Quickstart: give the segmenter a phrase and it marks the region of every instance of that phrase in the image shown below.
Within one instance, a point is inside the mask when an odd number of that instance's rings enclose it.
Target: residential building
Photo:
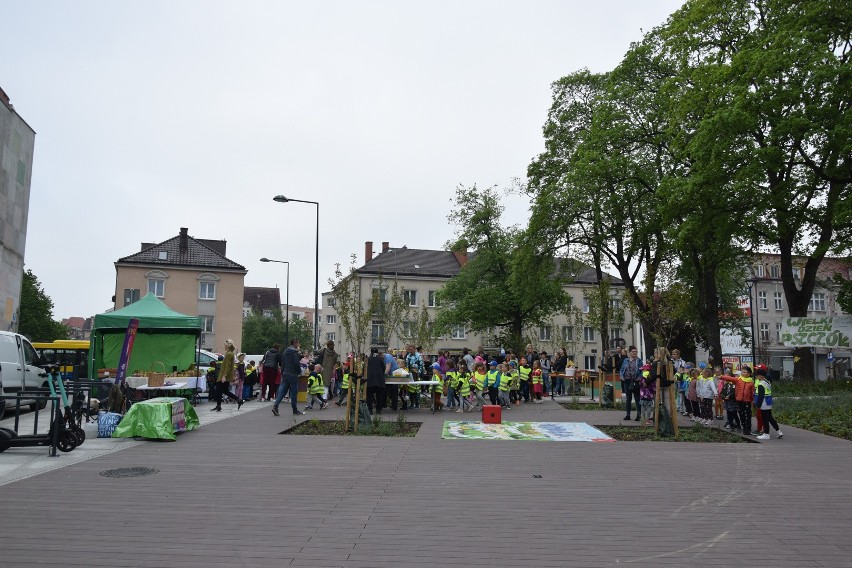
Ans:
[[[258,287],[245,287],[243,297],[243,319],[255,312],[259,312],[266,317],[271,317],[275,308],[281,309],[283,315],[286,307],[281,305],[280,291],[278,288]]]
[[[69,333],[68,338],[74,340],[87,340],[90,338],[94,317],[85,318],[79,317],[71,317],[62,320],[61,324],[67,327]]]
[[[756,360],[784,373],[793,374],[793,349],[782,344],[781,329],[783,320],[790,315],[781,280],[780,254],[761,254],[755,256],[752,264],[749,268],[750,277],[747,282],[747,292],[753,318]],[[837,291],[832,282],[836,274],[846,280],[852,279],[852,259],[825,257],[817,270],[817,283],[812,295],[808,311],[808,318],[826,318],[845,314],[837,302]],[[835,348],[823,347],[814,348],[816,378],[824,379],[831,374],[843,376],[849,375],[849,363],[852,351],[848,346]],[[799,284],[804,273],[807,257],[793,257],[794,280]],[[829,353],[834,360],[829,364]]]
[[[202,322],[201,347],[220,352],[225,339],[232,339],[238,349],[242,337],[243,303],[245,292],[244,280],[247,269],[226,257],[226,241],[199,239],[188,236],[188,228],[181,228],[179,235],[159,243],[142,243],[140,252],[121,258],[116,263],[116,294],[114,300],[116,309],[126,306],[148,293],[152,293],[174,310],[185,314],[201,316]]]
[[[0,330],[17,331],[27,232],[35,132],[16,112],[7,94],[0,87]]]
[[[355,270],[356,280],[354,288],[360,296],[364,306],[368,305],[374,291],[384,297],[395,281],[405,303],[410,310],[400,326],[400,333],[385,332],[383,319],[378,315],[371,321],[367,337],[367,346],[380,346],[395,352],[404,349],[406,343],[413,341],[418,318],[425,311],[430,321],[434,321],[438,310],[438,293],[448,281],[454,277],[475,253],[414,249],[405,247],[391,248],[388,242],[383,242],[381,252],[373,257],[373,242],[365,242],[364,264]],[[525,334],[537,349],[553,353],[560,347],[564,347],[580,368],[597,369],[602,351],[599,331],[590,326],[580,307],[584,305],[584,292],[597,284],[595,271],[584,265],[573,262],[574,272],[568,275],[572,282],[565,287],[577,309],[573,318],[556,313],[546,325],[524,330]],[[458,353],[467,348],[474,352],[480,347],[492,353],[501,348],[494,340],[494,334],[473,332],[460,325],[450,330],[445,336],[437,338],[432,352],[447,351]],[[322,295],[323,315],[321,341],[334,340],[346,351],[353,349],[343,331],[333,294],[329,291]],[[623,322],[610,331],[610,337],[620,338],[627,343],[636,343],[631,314],[620,304],[624,286],[618,278],[610,276],[613,293],[612,306],[626,312]]]

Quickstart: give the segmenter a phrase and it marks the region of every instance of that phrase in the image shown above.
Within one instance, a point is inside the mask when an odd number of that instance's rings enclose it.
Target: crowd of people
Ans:
[[[466,348],[459,356],[445,351],[434,357],[423,356],[421,349],[411,344],[399,356],[373,348],[360,375],[366,382],[366,402],[370,411],[380,414],[384,408],[404,411],[427,407],[434,411],[453,410],[460,413],[479,411],[487,403],[507,409],[526,403],[541,403],[543,398],[564,395],[567,391],[566,376],[572,376],[575,364],[561,347],[553,356],[528,344],[524,353],[516,354],[510,350],[488,355],[481,347],[475,354]],[[668,386],[675,385],[677,412],[692,421],[708,425],[724,420],[722,428],[752,436],[752,410],[757,422],[754,436],[768,440],[770,425],[780,439],[783,435],[772,414],[772,390],[765,365],[741,365],[736,369],[685,362],[678,350],[656,349],[654,356],[644,361],[639,358],[637,347],[631,346],[607,354],[599,371],[619,375],[626,412],[624,419],[652,423],[658,380],[661,387],[661,402],[666,405]],[[326,409],[332,401],[338,406],[345,404],[358,376],[351,354],[341,361],[330,340],[319,353],[302,352],[295,338],[283,352],[277,344],[268,349],[260,362],[246,361],[243,353],[234,355],[233,343],[226,340],[224,357],[208,374],[215,411],[221,410],[221,404],[233,400],[239,407],[247,400],[273,401],[272,412],[277,416],[281,402],[289,402],[295,415],[316,409]],[[297,408],[297,380],[307,374],[307,403],[303,411]],[[391,380],[400,367],[411,380]]]

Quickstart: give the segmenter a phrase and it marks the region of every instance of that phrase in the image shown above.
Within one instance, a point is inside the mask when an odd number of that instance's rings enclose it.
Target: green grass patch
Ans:
[[[782,396],[787,397],[820,395],[827,396],[833,396],[837,394],[846,393],[852,394],[852,381],[846,380],[831,380],[827,381],[801,382],[799,381],[775,381],[772,383],[773,397],[777,397]]]
[[[404,415],[400,414],[396,421],[383,421],[381,416],[374,416],[370,426],[360,425],[354,435],[363,436],[411,437],[416,435],[422,423],[406,421]],[[353,435],[353,431],[345,432],[345,421],[341,420],[333,421],[325,421],[313,418],[280,433],[290,435]]]
[[[616,401],[615,407],[606,407],[600,406],[598,402],[583,403],[571,401],[572,402],[558,402],[559,405],[568,410],[593,411],[615,411],[624,412],[624,405],[623,401]]]
[[[852,391],[843,390],[827,391],[822,391],[818,394],[793,396],[786,393],[782,395],[777,393],[775,385],[773,383],[773,415],[780,424],[787,424],[819,433],[845,439],[852,440]]]
[[[595,425],[596,428],[618,441],[643,441],[676,442],[719,443],[748,443],[753,441],[727,431],[705,427],[699,424],[695,424],[691,427],[680,427],[678,437],[663,437],[655,434],[652,426],[637,426],[633,427],[627,426]]]

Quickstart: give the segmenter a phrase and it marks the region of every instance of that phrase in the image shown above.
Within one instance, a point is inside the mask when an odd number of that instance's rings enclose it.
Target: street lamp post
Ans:
[[[319,296],[318,292],[319,284],[319,203],[315,201],[302,200],[289,198],[282,195],[278,195],[273,198],[274,201],[282,203],[292,202],[312,204],[316,206],[316,239],[315,262],[315,298],[314,321],[314,351],[319,350],[319,318],[318,314],[319,310]]]
[[[261,262],[273,262],[287,264],[286,290],[285,307],[285,346],[289,345],[289,261],[283,261],[271,259],[265,257],[260,259]]]
[[[748,279],[747,283],[749,298],[749,307],[750,327],[751,337],[752,369],[756,363],[756,343],[754,319],[754,304],[752,301],[752,290],[756,288],[756,281],[753,279]]]

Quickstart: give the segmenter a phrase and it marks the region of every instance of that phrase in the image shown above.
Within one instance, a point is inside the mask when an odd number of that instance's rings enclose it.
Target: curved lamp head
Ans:
[[[265,257],[260,259],[260,262],[270,262],[270,259],[269,259]]]
[[[290,200],[286,197],[282,195],[278,195],[273,198],[274,201],[279,202],[285,203],[289,201]]]

